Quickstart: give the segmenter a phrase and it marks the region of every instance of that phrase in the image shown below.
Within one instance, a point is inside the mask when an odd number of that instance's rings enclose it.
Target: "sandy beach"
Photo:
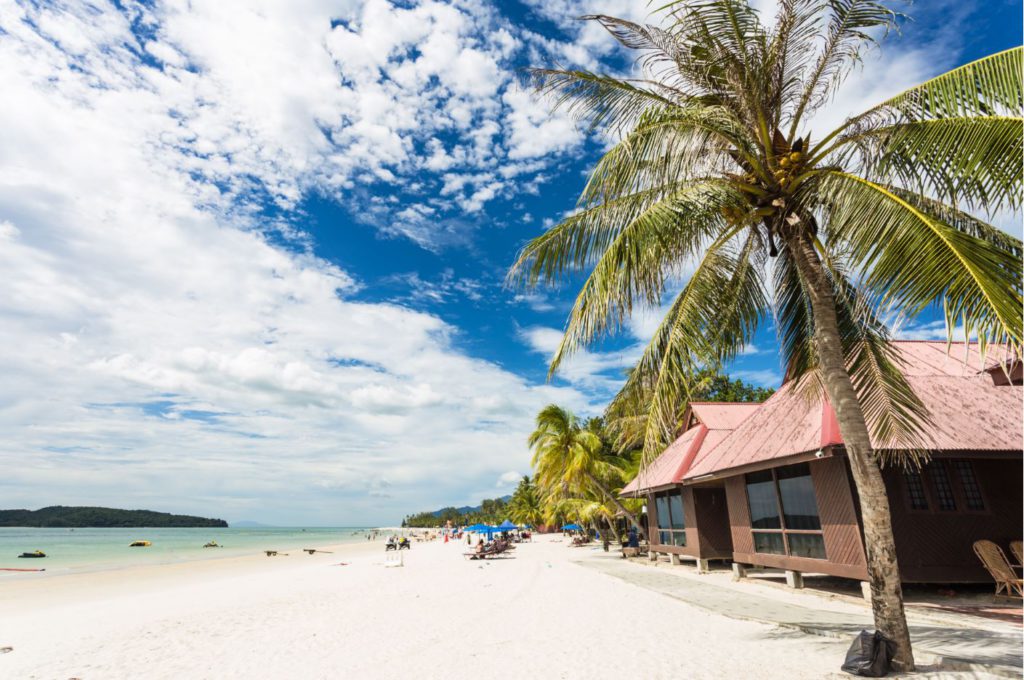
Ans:
[[[334,554],[243,557],[52,577],[14,576],[0,580],[0,645],[14,648],[0,657],[0,677],[49,680],[143,678],[588,678],[752,678],[835,678],[846,645],[765,625],[724,618],[620,581],[574,563],[579,560],[610,558],[596,550],[568,548],[558,537],[543,537],[518,547],[513,558],[481,562],[464,560],[465,544],[419,543],[403,553],[404,567],[385,569],[381,542],[328,547]]]

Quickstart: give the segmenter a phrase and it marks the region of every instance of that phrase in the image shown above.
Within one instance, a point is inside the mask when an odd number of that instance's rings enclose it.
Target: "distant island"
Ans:
[[[148,527],[160,528],[177,527],[229,527],[225,520],[142,510],[129,510],[95,507],[51,506],[34,511],[22,509],[0,510],[0,527],[73,528]]]

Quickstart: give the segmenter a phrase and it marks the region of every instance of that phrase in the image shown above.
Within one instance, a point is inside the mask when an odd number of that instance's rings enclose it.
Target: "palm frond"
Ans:
[[[982,342],[1007,343],[1019,348],[1023,333],[1020,261],[1014,253],[999,247],[991,241],[978,238],[942,221],[939,216],[922,210],[906,200],[890,187],[839,171],[828,171],[818,185],[828,209],[830,244],[842,244],[849,254],[849,262],[865,273],[864,285],[874,291],[885,306],[905,316],[915,316],[930,306],[944,304],[950,328],[962,323],[968,336],[976,333]]]
[[[852,285],[840,259],[828,253],[819,243],[819,251],[832,284],[845,362],[874,441],[884,450],[901,449],[901,461],[916,463],[925,455],[922,445],[924,429],[931,424],[929,413],[902,373],[903,362],[896,348],[892,344],[888,328],[875,314],[877,303]]]
[[[755,232],[749,232],[742,246],[737,249],[731,247],[732,234],[726,234],[710,246],[704,258],[684,288],[676,298],[620,393],[627,400],[631,394],[642,393],[649,402],[644,430],[644,463],[649,463],[677,434],[679,405],[687,399],[693,388],[690,381],[700,363],[717,363],[730,359],[750,341],[767,304],[760,278],[761,243]]]
[[[641,115],[652,107],[662,107],[674,105],[673,101],[657,90],[665,90],[661,85],[648,81],[632,81],[580,70],[540,69],[530,69],[530,73],[536,91],[541,95],[551,97],[553,109],[564,108],[578,121],[587,124],[591,130],[610,121],[612,129],[623,129],[637,122]]]
[[[1024,48],[1016,47],[969,63],[907,90],[875,107],[872,111],[879,112],[887,110],[897,111],[904,120],[921,120],[939,118],[999,115],[1003,113],[1019,114],[1024,104]]]
[[[551,364],[553,372],[565,357],[582,345],[618,329],[631,315],[635,305],[654,306],[659,303],[667,281],[681,275],[683,265],[726,226],[722,211],[742,203],[742,199],[726,182],[718,181],[693,185],[653,205],[630,222],[605,249],[579,293],[567,322],[564,338]]]
[[[860,61],[864,50],[877,44],[876,33],[880,28],[884,34],[895,27],[898,14],[880,2],[872,0],[827,0],[829,20],[824,42],[817,60],[806,77],[802,94],[796,102],[796,108],[792,114],[789,138],[794,137],[804,116],[811,113],[825,103],[841,82],[852,66]]]
[[[848,144],[855,148],[865,176],[872,180],[900,186],[930,195],[946,203],[990,210],[1005,207],[1019,209],[1024,193],[1024,118],[1005,116],[957,117],[909,121],[867,130],[840,138],[838,149]]]

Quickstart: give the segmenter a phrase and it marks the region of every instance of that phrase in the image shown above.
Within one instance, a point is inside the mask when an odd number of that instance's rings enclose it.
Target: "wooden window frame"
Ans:
[[[909,487],[904,473],[899,474],[905,510],[916,515],[935,515],[946,516],[958,514],[985,515],[992,515],[990,501],[973,462],[967,458],[944,459],[933,459],[928,465],[921,468],[919,472],[926,499],[929,507],[925,509],[914,508],[911,503]],[[959,462],[969,465],[976,481],[984,508],[980,510],[969,508],[961,477],[954,464]],[[933,466],[943,466],[946,472],[957,508],[953,510],[941,510],[938,500],[938,492],[932,472]]]
[[[961,458],[943,460],[947,465],[947,472],[950,476],[957,500],[962,506],[959,512],[976,515],[992,515],[991,504],[972,460]],[[963,484],[963,480],[957,468],[957,464],[963,464],[969,467],[976,483],[983,507],[982,509],[973,509],[968,506],[967,499],[967,494]]]
[[[688,541],[685,506],[682,495],[682,489],[677,488],[655,492],[652,495],[656,516],[654,531],[657,535],[657,545],[669,547],[680,548],[686,547]],[[683,509],[683,529],[676,529],[671,526],[671,503],[666,504],[670,515],[668,519],[669,524],[668,528],[662,528],[659,526],[662,521],[661,515],[658,511],[657,500],[659,495],[667,497],[674,494],[678,494],[680,498],[680,504]],[[682,534],[683,538],[682,545],[674,543],[663,543],[661,537],[662,532],[672,535]]]
[[[786,528],[785,514],[781,498],[781,492],[777,472],[778,468],[770,468],[775,492],[776,505],[781,529],[756,529],[751,526],[751,547],[755,554],[766,555],[777,555],[781,557],[819,560],[828,561],[828,552],[824,537],[823,527],[816,530],[802,530]],[[826,556],[820,557],[793,556],[790,548],[788,534],[821,535],[823,550]],[[753,537],[754,533],[766,533],[781,534],[783,539],[784,552],[781,556],[777,553],[761,553],[756,551]],[[750,501],[747,489],[746,476],[744,474],[744,490],[749,518],[750,506]],[[814,492],[816,508],[820,525],[820,509],[817,502],[816,488]],[[808,475],[811,479],[813,489],[813,473],[808,462]]]
[[[918,470],[918,474],[926,503],[928,507],[924,508],[915,508],[912,503],[910,489],[906,470],[899,474],[902,493],[905,508],[908,513],[919,514],[933,514],[937,512],[937,505],[929,479],[924,473],[926,471],[922,468]]]

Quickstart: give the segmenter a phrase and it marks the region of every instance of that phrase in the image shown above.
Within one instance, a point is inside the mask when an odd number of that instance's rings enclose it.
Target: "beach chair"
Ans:
[[[1017,576],[1002,550],[997,544],[988,540],[981,540],[973,543],[973,549],[994,580],[996,588],[995,595],[999,595],[1003,593],[1008,597],[1024,597],[1024,581]]]
[[[1024,565],[1024,548],[1022,548],[1022,541],[1018,540],[1010,542],[1010,547],[1011,552],[1015,557],[1017,561],[1017,566],[1021,566]]]
[[[471,560],[480,559],[485,559],[489,556],[499,554],[495,547],[489,546],[485,546],[484,549],[478,552],[476,551],[468,552],[464,553],[464,556]]]
[[[394,555],[386,553],[384,565],[386,567],[400,567],[404,566],[404,561],[402,553],[395,551]]]

